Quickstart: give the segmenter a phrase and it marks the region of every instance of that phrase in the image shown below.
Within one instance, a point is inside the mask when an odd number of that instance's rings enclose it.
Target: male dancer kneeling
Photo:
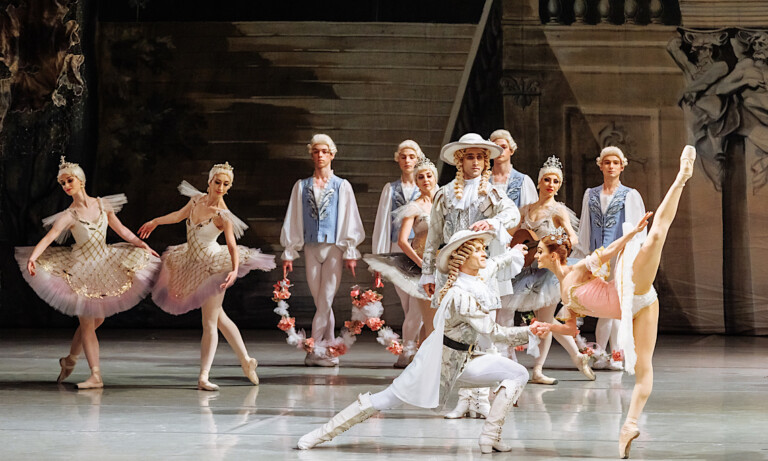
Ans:
[[[492,312],[500,308],[499,296],[491,293],[484,281],[493,278],[498,270],[511,265],[515,274],[520,271],[524,263],[525,247],[517,244],[511,251],[487,261],[485,247],[493,237],[494,233],[464,230],[455,233],[437,257],[437,270],[448,274],[447,281],[439,293],[440,304],[434,320],[434,331],[421,346],[410,365],[383,391],[372,395],[368,393],[359,395],[357,400],[319,428],[303,436],[298,443],[298,448],[305,450],[332,439],[354,425],[367,419],[377,411],[394,408],[406,403],[423,408],[434,408],[444,403],[456,382],[465,387],[489,386],[498,384],[495,390],[496,396],[483,427],[479,442],[482,453],[511,451],[511,447],[501,442],[501,433],[507,413],[518,399],[528,379],[528,371],[521,365],[501,355],[484,355],[472,357],[472,351],[480,335],[489,335],[494,342],[505,342],[515,346],[529,343],[529,348],[537,348],[538,340],[531,331],[537,328],[537,321],[530,327],[505,327],[494,323]]]

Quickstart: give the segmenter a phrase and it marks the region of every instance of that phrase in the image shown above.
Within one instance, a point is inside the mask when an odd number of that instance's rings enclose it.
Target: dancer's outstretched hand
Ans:
[[[649,220],[654,213],[651,211],[649,211],[641,218],[637,225],[635,229],[635,233],[638,233],[642,231],[648,224]]]
[[[31,276],[35,276],[36,272],[35,261],[31,260],[28,260],[27,267],[28,272]]]
[[[352,273],[353,277],[355,277],[355,271],[357,263],[357,261],[353,259],[349,259],[351,260],[344,260],[344,264],[347,269]]]
[[[237,278],[237,271],[232,270],[234,271],[232,271],[228,273],[224,283],[221,284],[220,287],[223,290],[227,289],[233,285]]]
[[[286,278],[289,273],[293,271],[293,267],[292,260],[286,260],[284,261],[283,262],[283,268],[284,278]]]
[[[138,246],[141,248],[143,248],[143,249],[151,254],[156,257],[160,257],[160,255],[147,244],[144,242],[141,243],[143,244]]]
[[[146,239],[158,225],[154,220],[150,220],[142,225],[138,231],[138,234],[141,239]]]
[[[535,321],[530,325],[530,329],[533,334],[541,338],[545,337],[551,332],[552,324],[536,321]]]

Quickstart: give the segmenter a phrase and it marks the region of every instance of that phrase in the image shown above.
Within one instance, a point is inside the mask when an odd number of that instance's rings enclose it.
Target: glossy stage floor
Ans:
[[[335,369],[303,367],[303,354],[285,344],[280,332],[247,331],[244,335],[250,351],[259,361],[260,387],[246,381],[231,350],[222,339],[210,377],[222,387],[218,392],[196,391],[199,333],[194,331],[100,331],[104,390],[77,391],[71,383],[85,379],[89,370],[83,357],[66,385],[54,384],[59,370],[57,359],[67,351],[70,331],[0,330],[0,460],[249,460],[492,459],[538,460],[553,459],[616,459],[618,429],[630,397],[633,378],[618,372],[598,371],[596,382],[587,381],[571,367],[563,349],[554,344],[546,373],[561,380],[556,386],[528,385],[504,428],[504,438],[515,446],[510,454],[481,455],[477,443],[482,420],[445,420],[431,411],[407,407],[378,415],[314,450],[303,452],[294,449],[298,438],[350,403],[359,392],[382,390],[399,372],[391,367],[394,358],[374,341],[369,331]],[[632,447],[632,459],[768,460],[768,338],[708,336],[661,336],[657,347],[655,388],[641,423],[642,434]]]

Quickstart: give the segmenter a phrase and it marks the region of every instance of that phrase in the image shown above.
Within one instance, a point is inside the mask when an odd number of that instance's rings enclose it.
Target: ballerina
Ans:
[[[566,257],[572,248],[571,243],[561,228],[539,242],[536,258],[540,265],[552,271],[560,282],[560,289],[567,312],[566,324],[539,323],[534,329],[539,334],[551,331],[575,336],[578,332],[576,321],[577,316],[603,317],[620,319],[618,344],[624,351],[626,371],[637,375],[627,416],[619,435],[619,454],[622,459],[629,457],[631,442],[640,435],[637,422],[652,390],[653,382],[652,356],[655,348],[658,325],[659,302],[653,284],[660,262],[661,254],[669,229],[675,217],[684,186],[692,174],[697,151],[691,146],[686,146],[681,155],[678,175],[657,210],[653,224],[644,240],[641,234],[653,212],[646,213],[634,227],[628,223],[624,223],[624,234],[605,248],[599,248],[586,258],[573,265],[566,265]],[[614,281],[608,281],[607,263],[618,254]]]
[[[404,352],[395,364],[396,367],[404,368],[416,350],[416,341],[420,335],[423,342],[433,329],[432,322],[435,310],[431,308],[431,297],[427,295],[419,284],[423,261],[422,257],[429,227],[429,221],[433,198],[436,192],[437,171],[435,166],[428,158],[423,158],[413,169],[415,179],[420,195],[414,200],[392,211],[392,220],[400,223],[397,244],[402,253],[374,254],[365,255],[363,259],[373,271],[377,272],[416,302],[406,313],[403,329]],[[421,333],[419,328],[422,323]]]
[[[158,254],[123,225],[116,215],[127,201],[124,194],[92,198],[85,191],[86,176],[79,164],[67,162],[62,155],[57,176],[57,180],[66,194],[72,197],[72,204],[65,210],[43,220],[44,225],[51,228],[35,247],[17,247],[15,255],[25,279],[37,294],[55,309],[67,315],[79,317],[79,325],[72,339],[69,355],[59,360],[61,370],[56,382],[61,383],[73,372],[80,353],[84,351],[91,371],[90,377],[76,386],[81,389],[104,387],[100,367],[99,346],[96,330],[107,317],[131,308],[147,295],[160,265]],[[107,226],[111,228],[127,242],[110,245],[106,243]],[[64,243],[71,231],[76,243],[70,247],[48,247],[53,241]]]
[[[521,207],[520,211],[522,218],[520,225],[509,232],[513,234],[519,228],[529,229],[535,233],[539,239],[550,233],[556,228],[564,228],[572,245],[578,244],[578,238],[572,223],[577,223],[575,216],[571,217],[572,213],[564,204],[554,199],[563,183],[562,163],[553,155],[545,162],[538,175],[539,196],[537,202]],[[550,270],[532,265],[522,270],[512,281],[513,293],[506,301],[497,319],[500,323],[509,326],[514,320],[514,311],[535,311],[537,320],[552,324],[557,306],[561,299],[559,284],[556,276]],[[555,333],[543,338],[540,353],[535,362],[531,379],[532,383],[553,385],[557,383],[556,379],[544,375],[542,369],[550,348],[553,336],[566,350],[575,366],[590,380],[595,380],[595,376],[589,365],[590,356],[580,353],[574,340],[571,336]]]
[[[497,354],[473,355],[472,351],[482,335],[490,336],[496,341],[519,345],[530,343],[528,348],[534,348],[539,341],[533,334],[536,322],[530,327],[504,327],[493,322],[493,314],[500,306],[499,296],[488,288],[487,282],[500,267],[511,266],[517,271],[523,266],[525,250],[524,245],[518,245],[508,252],[487,261],[485,247],[496,233],[461,230],[453,234],[437,257],[436,268],[448,277],[439,294],[440,306],[435,316],[435,330],[422,345],[411,364],[384,390],[372,395],[368,393],[359,395],[357,400],[319,428],[301,437],[297,447],[302,450],[310,449],[321,443],[329,441],[354,425],[366,420],[376,412],[397,407],[405,403],[424,408],[436,408],[447,399],[452,387],[458,382],[466,386],[496,386],[494,400],[482,429],[479,441],[481,453],[509,451],[513,448],[501,442],[501,433],[508,412],[516,402],[526,383],[529,374],[522,365]]]
[[[224,199],[234,180],[233,168],[227,163],[214,165],[209,173],[207,194],[199,191],[184,180],[179,186],[179,191],[191,200],[180,210],[151,220],[141,226],[138,234],[146,239],[158,225],[171,224],[186,220],[187,243],[170,247],[164,252],[162,268],[152,294],[153,300],[162,310],[177,316],[202,306],[203,335],[201,342],[201,365],[197,389],[212,391],[218,390],[219,386],[209,381],[209,373],[218,343],[219,329],[238,357],[245,376],[256,386],[259,382],[256,372],[257,360],[249,356],[238,328],[223,310],[223,301],[226,291],[236,280],[254,269],[269,271],[275,268],[274,256],[262,254],[259,250],[235,244],[237,238],[241,238],[248,226],[227,209]],[[217,244],[217,237],[224,232],[226,245]]]

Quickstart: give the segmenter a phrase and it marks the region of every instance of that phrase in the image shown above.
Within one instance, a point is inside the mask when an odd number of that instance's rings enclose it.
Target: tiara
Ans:
[[[567,235],[563,227],[557,227],[556,229],[547,235],[542,239],[545,243],[550,244],[556,244],[560,245],[564,243],[564,241],[568,241]]]
[[[75,168],[79,167],[79,164],[75,163],[67,162],[65,158],[65,156],[61,156],[60,159],[59,170],[62,170],[71,168]]]
[[[435,165],[430,159],[425,156],[417,162],[414,168],[414,172],[415,171],[426,168],[435,169],[436,171],[436,167]]]
[[[227,162],[223,163],[225,164],[217,164],[213,165],[212,170],[218,169],[222,169],[230,171],[232,171],[234,170],[232,166]]]
[[[557,169],[562,170],[563,167],[561,162],[560,161],[556,156],[552,155],[547,159],[543,165],[542,169],[556,168]]]

